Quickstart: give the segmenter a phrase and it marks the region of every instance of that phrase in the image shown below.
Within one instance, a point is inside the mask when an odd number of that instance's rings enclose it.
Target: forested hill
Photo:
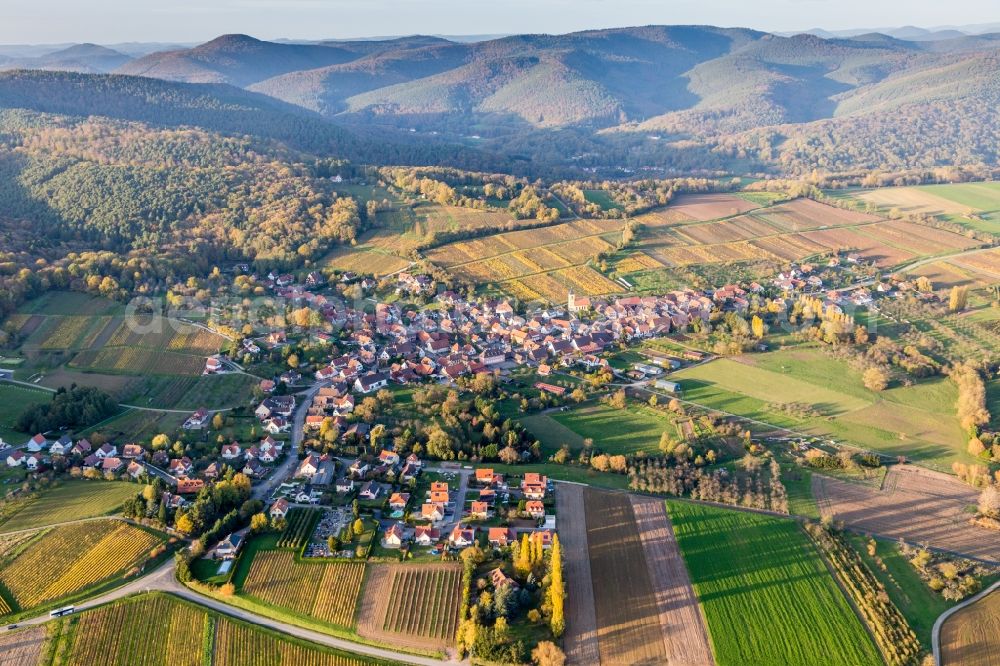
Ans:
[[[82,117],[99,116],[169,127],[197,127],[232,136],[252,136],[258,139],[269,140],[322,157],[347,159],[360,163],[436,165],[443,164],[482,169],[498,169],[507,161],[484,151],[438,141],[416,141],[405,133],[365,128],[349,131],[309,110],[263,95],[225,84],[191,84],[134,76],[27,70],[0,72],[0,108],[20,109]]]
[[[645,26],[553,35],[519,35],[470,44],[424,37],[380,41],[273,44],[242,35],[227,35],[192,49],[150,54],[118,70],[181,81],[228,82],[310,111],[368,138],[384,137],[386,132],[413,133],[423,146],[434,146],[434,160],[463,166],[490,153],[503,153],[516,167],[529,162],[536,170],[555,165],[604,169],[656,167],[680,172],[694,169],[796,173],[809,172],[823,156],[811,147],[833,133],[846,142],[843,153],[826,163],[849,168],[909,168],[941,162],[926,155],[964,154],[974,161],[989,161],[993,146],[960,148],[972,132],[991,132],[974,110],[988,108],[998,87],[1000,35],[977,35],[927,41],[909,41],[881,34],[825,38],[809,34],[782,36],[751,30],[698,26]],[[926,127],[943,108],[949,113],[934,136],[913,136],[912,126]],[[446,154],[441,142],[463,143],[478,152]],[[870,127],[888,130],[890,142],[873,141]],[[390,135],[397,144],[413,146],[398,134]],[[850,138],[859,128],[864,140]]]
[[[136,251],[163,259],[192,257],[200,261],[257,260],[275,265],[298,264],[354,237],[361,221],[356,201],[336,195],[328,176],[342,167],[332,160],[321,160],[271,142],[247,137],[229,137],[197,128],[164,128],[134,121],[60,116],[21,110],[1,110],[0,115],[0,199],[5,203],[0,214],[0,248],[28,258],[52,256],[46,249],[55,246],[75,250],[106,249],[125,254]]]

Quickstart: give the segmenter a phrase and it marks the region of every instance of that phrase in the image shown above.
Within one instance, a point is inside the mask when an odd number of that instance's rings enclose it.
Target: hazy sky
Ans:
[[[785,31],[822,27],[828,29],[912,25],[925,27],[1000,21],[1000,8],[994,0],[711,0],[193,0],[0,0],[0,44],[75,42],[174,41],[203,41],[223,33],[242,32],[266,39],[377,36],[411,34],[487,34],[525,32],[567,32],[581,29],[630,25],[697,23]]]

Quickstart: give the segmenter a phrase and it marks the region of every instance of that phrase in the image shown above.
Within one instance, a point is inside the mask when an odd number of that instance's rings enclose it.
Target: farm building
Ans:
[[[673,394],[679,394],[683,391],[681,391],[680,383],[661,379],[656,381],[654,385],[657,388]]]

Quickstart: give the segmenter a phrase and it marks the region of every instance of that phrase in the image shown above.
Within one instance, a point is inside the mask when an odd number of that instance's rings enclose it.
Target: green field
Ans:
[[[18,431],[13,428],[17,419],[29,406],[51,402],[52,394],[46,391],[36,390],[14,384],[0,383],[0,438],[9,444],[20,445],[35,433],[26,434]]]
[[[82,481],[67,482],[54,488],[41,491],[35,496],[15,500],[3,509],[3,516],[0,523],[0,533],[4,533],[56,524],[86,518],[108,515],[117,511],[125,501],[139,492],[140,486],[124,482]]]
[[[51,291],[22,305],[17,311],[27,314],[58,315],[76,315],[109,316],[123,314],[124,306],[119,303],[100,297],[77,292],[59,291]]]
[[[845,443],[894,455],[904,455],[922,464],[947,470],[954,460],[971,461],[965,452],[965,439],[954,415],[956,389],[944,378],[933,378],[908,387],[894,387],[881,393],[874,393],[864,388],[860,375],[841,361],[828,356],[816,347],[772,352],[733,359],[723,359],[677,372],[674,376],[680,379],[686,400],[774,425],[836,438]],[[818,410],[819,416],[799,419],[768,408],[771,403],[806,403]]]
[[[978,182],[972,183],[940,184],[904,187],[887,187],[874,190],[854,190],[829,192],[830,196],[875,204],[882,213],[895,209],[905,214],[921,214],[935,216],[972,229],[1000,235],[1000,182]]]
[[[619,204],[612,199],[608,192],[601,190],[588,189],[584,191],[584,195],[587,201],[598,205],[601,209],[605,211],[622,208]]]
[[[658,450],[661,435],[666,430],[676,435],[676,428],[668,417],[650,408],[631,404],[621,411],[602,403],[589,403],[563,412],[559,411],[529,417],[521,421],[545,446],[546,450],[556,450],[564,443],[577,450],[582,447],[584,438],[593,439],[595,449],[611,454],[631,454],[639,452],[655,454]]]
[[[676,501],[666,502],[681,550],[706,619],[718,666],[813,664],[843,665],[882,664],[877,649],[806,535],[796,521]]]

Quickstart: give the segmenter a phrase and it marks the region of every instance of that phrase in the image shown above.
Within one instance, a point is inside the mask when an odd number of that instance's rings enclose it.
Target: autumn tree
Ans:
[[[565,597],[565,587],[563,577],[561,550],[558,535],[554,534],[552,540],[550,559],[550,582],[548,590],[548,599],[551,610],[550,627],[553,634],[556,638],[560,637],[565,629],[564,605]]]
[[[566,659],[565,655],[561,649],[554,643],[550,641],[540,641],[530,655],[535,666],[564,666]]]
[[[968,286],[952,286],[949,297],[949,311],[953,313],[960,312],[966,308],[968,300]]]
[[[867,369],[863,375],[863,383],[865,387],[872,391],[879,392],[884,390],[888,387],[889,381],[889,375],[885,370],[876,366]]]

